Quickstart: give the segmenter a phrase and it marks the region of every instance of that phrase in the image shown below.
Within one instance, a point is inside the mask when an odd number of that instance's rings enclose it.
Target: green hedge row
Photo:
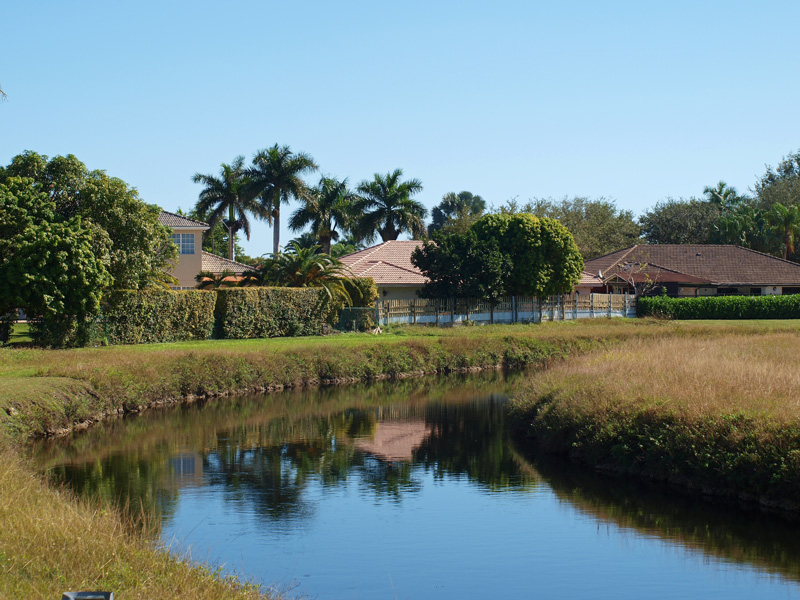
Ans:
[[[165,342],[188,340],[203,340],[211,337],[214,324],[214,311],[216,296],[215,292],[196,290],[177,291],[155,290],[124,290],[109,292],[104,296],[101,321],[103,325],[105,341],[111,344],[131,344]]]
[[[639,316],[658,316],[677,319],[791,319],[800,318],[800,295],[776,295],[774,296],[717,296],[682,298],[675,298],[664,296],[641,297],[637,300]]]
[[[324,288],[277,288],[253,287],[251,288],[222,288],[217,290],[215,337],[231,339],[259,338],[321,334],[332,309],[332,302]]]

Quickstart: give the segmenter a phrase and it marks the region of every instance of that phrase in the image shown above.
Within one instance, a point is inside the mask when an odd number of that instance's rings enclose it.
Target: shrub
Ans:
[[[107,293],[103,300],[102,311],[106,342],[113,344],[129,344],[167,342],[196,339],[209,339],[213,329],[216,297],[214,292],[197,290],[172,291],[160,290],[122,290]]]
[[[332,307],[331,299],[323,288],[287,288],[251,287],[243,288],[220,289],[216,291],[217,299],[215,314],[216,321],[215,336],[219,338],[234,339],[257,338],[307,335],[320,335],[323,330],[323,325],[331,313]]]
[[[800,295],[779,295],[774,296],[716,296],[685,298],[672,298],[664,296],[642,297],[638,298],[638,312],[640,316],[661,316],[677,319],[791,319],[800,318]]]

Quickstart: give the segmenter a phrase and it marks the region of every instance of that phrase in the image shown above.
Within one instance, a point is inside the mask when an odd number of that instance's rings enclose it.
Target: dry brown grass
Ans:
[[[31,473],[32,469],[12,449],[0,447],[0,598],[60,598],[63,591],[98,590],[114,591],[116,597],[122,599],[180,598],[211,599],[227,598],[254,599],[262,597],[257,590],[220,578],[207,568],[191,566],[176,559],[147,541],[147,537],[126,527],[124,517],[108,507],[98,508],[88,501],[75,498],[70,493],[52,488]]]
[[[779,504],[783,509],[800,512],[800,358],[796,350],[800,341],[799,332],[776,329],[759,332],[720,329],[714,334],[629,339],[621,344],[562,363],[545,373],[530,375],[515,393],[515,412],[522,426],[543,449],[567,454],[587,464],[671,481],[718,494],[758,499],[764,506]]]
[[[601,412],[612,408],[638,410],[650,407],[673,411],[687,418],[696,418],[743,412],[759,414],[770,419],[794,423],[800,421],[800,355],[797,351],[800,335],[793,332],[778,332],[765,335],[727,335],[696,338],[632,339],[598,353],[574,358],[537,377],[534,386],[541,391],[558,389],[565,406],[584,412]]]

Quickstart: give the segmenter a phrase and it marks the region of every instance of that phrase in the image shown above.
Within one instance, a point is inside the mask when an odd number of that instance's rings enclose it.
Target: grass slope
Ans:
[[[527,433],[544,449],[565,454],[598,468],[674,482],[703,492],[758,501],[763,505],[797,511],[800,507],[800,407],[797,392],[800,387],[800,358],[796,351],[800,336],[796,329],[772,329],[757,333],[720,329],[718,335],[638,339],[563,363],[545,373],[529,376],[515,394],[514,410]]]

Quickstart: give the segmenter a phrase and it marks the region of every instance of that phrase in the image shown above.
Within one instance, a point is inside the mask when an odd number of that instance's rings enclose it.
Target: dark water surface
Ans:
[[[126,500],[161,518],[162,539],[178,553],[225,567],[225,571],[313,598],[400,599],[449,598],[800,598],[800,525],[756,512],[713,506],[653,487],[599,476],[563,462],[525,453],[508,437],[504,399],[510,384],[500,373],[481,376],[414,380],[218,400],[193,406],[152,411],[138,417],[111,421],[73,438],[38,444],[32,449],[41,466],[82,494],[99,495],[107,501]]]

